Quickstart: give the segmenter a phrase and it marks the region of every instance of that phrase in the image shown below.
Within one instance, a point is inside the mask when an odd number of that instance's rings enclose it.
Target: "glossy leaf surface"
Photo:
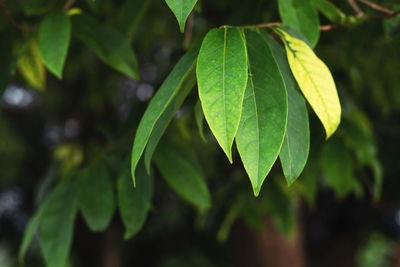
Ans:
[[[300,175],[307,161],[310,147],[310,139],[308,115],[306,105],[303,97],[298,91],[298,87],[289,67],[284,50],[280,46],[271,36],[263,32],[263,36],[270,46],[277,63],[282,74],[287,91],[288,97],[288,117],[286,131],[280,154],[280,159],[285,177],[289,185],[293,183]]]
[[[230,162],[232,162],[231,147],[238,128],[242,110],[242,106],[244,94],[246,88],[248,72],[246,46],[243,34],[238,28],[225,28],[211,30],[204,39],[199,54],[197,65],[197,74],[199,95],[206,120],[215,137],[227,156]]]
[[[277,64],[267,43],[260,34],[254,31],[246,31],[245,33],[247,44],[249,67],[249,75],[240,123],[236,138],[237,147],[247,173],[249,175],[256,197],[259,193],[263,182],[277,158],[279,154],[285,133],[287,114],[287,96],[285,86]]]
[[[197,1],[198,0],[165,0],[167,4],[168,5],[175,15],[179,24],[181,32],[183,33],[185,29],[186,20],[194,7]]]

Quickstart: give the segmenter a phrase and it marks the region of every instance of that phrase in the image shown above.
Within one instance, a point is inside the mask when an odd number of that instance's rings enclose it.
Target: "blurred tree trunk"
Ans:
[[[243,267],[253,266],[262,267],[302,267],[306,266],[305,261],[304,249],[303,226],[298,215],[297,217],[297,224],[293,234],[289,237],[284,236],[275,226],[269,218],[265,218],[266,231],[260,232],[249,228],[249,227],[240,221],[233,229],[233,239],[236,267]]]

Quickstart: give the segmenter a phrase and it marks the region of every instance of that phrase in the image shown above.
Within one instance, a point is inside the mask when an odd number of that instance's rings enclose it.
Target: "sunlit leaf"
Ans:
[[[168,5],[175,15],[179,24],[181,32],[184,32],[185,28],[186,21],[190,13],[194,7],[197,1],[198,0],[165,0]]]
[[[170,104],[175,98],[183,87],[182,86],[188,77],[194,70],[199,47],[197,46],[184,55],[177,64],[165,80],[149,104],[139,124],[133,145],[131,160],[131,172],[134,183],[135,183],[135,173],[136,167],[151,136],[153,131],[161,117],[167,109],[174,109],[174,104],[170,105]],[[163,120],[156,129],[158,134],[155,134],[155,139],[159,139],[160,134],[166,126],[164,122],[169,120],[167,116],[162,118]]]
[[[114,29],[107,25],[103,24],[95,19],[87,15],[82,14],[78,15],[75,15],[71,17],[73,33],[83,42],[97,54],[101,60],[110,66],[131,78],[138,80],[140,75],[136,57],[127,40],[124,39],[123,35]]]
[[[114,193],[112,180],[111,180],[109,171],[105,168],[104,163],[99,163],[97,164],[91,165],[84,170],[82,175],[79,179],[80,183],[79,198],[79,207],[88,226],[93,231],[102,231],[106,229],[112,218],[114,212],[115,206]]]
[[[283,24],[289,26],[302,33],[307,39],[313,47],[315,46],[318,41],[320,32],[319,28],[320,26],[318,15],[318,13],[315,8],[311,3],[311,0],[278,0],[279,11]]]
[[[46,71],[43,63],[39,55],[38,46],[36,41],[31,41],[28,45],[24,50],[18,61],[17,66],[19,71],[23,77],[29,85],[36,89],[43,90],[45,89],[46,77]]]
[[[39,29],[39,39],[38,43],[39,49],[39,53],[44,63],[49,70],[59,78],[62,79],[62,72],[66,57],[70,40],[71,25],[69,15],[60,12],[58,13],[46,16],[42,22]]]
[[[289,64],[292,72],[303,94],[321,121],[325,129],[327,138],[329,138],[336,130],[340,122],[341,116],[341,108],[334,80],[327,66],[318,58],[307,44],[301,40],[291,36],[287,32],[280,28],[275,28],[276,32],[280,35],[285,45]]]
[[[230,162],[232,162],[231,147],[238,128],[242,110],[242,106],[244,94],[246,88],[248,72],[246,46],[243,34],[239,29],[226,27],[211,30],[204,39],[199,54],[197,65],[197,72],[199,95],[205,117],[215,137],[227,156]]]
[[[118,200],[122,221],[126,229],[124,238],[128,239],[135,235],[144,225],[150,205],[153,188],[153,174],[148,175],[142,163],[141,165],[139,165],[136,182],[136,187],[133,187],[131,176],[129,169],[126,169],[118,179]]]
[[[243,106],[242,114],[238,131],[236,137],[237,147],[247,173],[251,181],[255,196],[259,194],[263,182],[272,167],[278,156],[281,148],[285,133],[287,117],[287,96],[285,86],[277,64],[267,43],[259,33],[252,31],[246,31],[245,34],[247,45],[249,68],[249,76]]]

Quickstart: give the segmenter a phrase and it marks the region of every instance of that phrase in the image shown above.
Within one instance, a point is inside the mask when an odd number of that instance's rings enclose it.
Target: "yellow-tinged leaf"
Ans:
[[[325,129],[327,138],[329,138],[336,130],[340,122],[341,116],[341,107],[335,84],[332,76],[327,66],[316,56],[311,48],[303,41],[290,35],[284,30],[280,28],[274,28],[284,42],[287,54],[288,61],[292,72],[303,94],[321,121]]]
[[[39,54],[37,42],[32,40],[29,45],[25,49],[20,58],[17,65],[19,71],[27,83],[34,88],[40,90],[44,90],[45,88],[46,76],[46,72],[45,67],[43,63]]]

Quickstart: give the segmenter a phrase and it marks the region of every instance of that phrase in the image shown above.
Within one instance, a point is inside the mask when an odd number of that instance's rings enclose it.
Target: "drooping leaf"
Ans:
[[[88,226],[93,231],[102,231],[106,229],[112,218],[115,207],[113,184],[110,177],[109,171],[105,168],[103,164],[99,163],[90,166],[85,169],[80,179],[79,202],[79,207]]]
[[[22,242],[19,249],[18,259],[20,264],[22,265],[24,261],[24,258],[29,247],[34,238],[39,226],[40,221],[44,206],[41,206],[29,221],[25,229],[25,230]]]
[[[207,187],[202,169],[198,159],[195,154],[188,145],[177,141],[168,139],[164,142],[161,142],[154,156],[155,163],[168,184],[182,197],[189,202],[197,206],[201,210],[207,209],[211,204],[211,198]]]
[[[337,7],[331,2],[327,0],[312,0],[312,4],[326,17],[331,21],[331,22],[340,24],[344,23],[346,19],[346,15]]]
[[[176,17],[180,27],[181,32],[183,33],[185,29],[186,20],[194,7],[197,1],[198,0],[165,0],[170,9],[172,10]]]
[[[242,110],[242,104],[247,82],[248,72],[246,46],[243,34],[239,29],[226,27],[211,30],[204,39],[199,54],[197,65],[197,74],[199,95],[206,120],[219,144],[226,154],[230,162],[232,162],[231,147],[238,128]]]
[[[182,104],[186,98],[189,93],[195,85],[196,81],[195,69],[193,68],[184,81],[180,87],[180,91],[175,97],[169,104],[155,124],[148,141],[145,151],[144,159],[146,168],[148,173],[150,173],[150,165],[153,154],[159,142],[167,127]]]
[[[125,170],[119,178],[118,181],[118,197],[119,207],[121,214],[122,221],[126,229],[124,238],[128,239],[135,235],[144,225],[150,205],[150,202],[152,197],[153,185],[153,174],[148,175],[142,163],[139,167],[137,176],[136,187],[133,187],[132,181],[129,169]]]
[[[287,96],[285,86],[277,64],[268,45],[259,33],[252,31],[246,31],[245,34],[247,45],[249,68],[249,76],[243,106],[242,114],[238,131],[236,137],[237,147],[247,173],[249,175],[255,195],[258,196],[263,182],[277,158],[284,138],[287,118]]]
[[[281,28],[275,28],[285,44],[288,61],[292,72],[303,94],[321,121],[325,129],[327,138],[329,138],[336,130],[340,122],[341,116],[341,108],[334,80],[327,66],[318,58],[307,44],[299,39],[293,37]]]
[[[352,165],[352,160],[350,155],[342,139],[335,138],[328,141],[325,145],[322,152],[322,166],[324,174],[328,182],[332,187],[335,191],[338,198],[342,198],[351,192],[357,189],[357,182],[353,174]]]
[[[199,47],[197,46],[184,55],[177,64],[165,80],[149,104],[139,124],[134,141],[133,146],[131,160],[131,172],[134,183],[135,183],[135,171],[137,165],[157,123],[166,110],[167,108],[173,110],[175,105],[170,105],[182,88],[183,84],[195,67],[196,58],[197,56]],[[162,129],[165,124],[161,122],[157,128],[158,129]],[[162,131],[157,130],[158,134],[154,134],[154,136],[159,136]],[[168,119],[163,117],[163,121]],[[160,137],[153,137],[156,139]]]
[[[73,236],[74,222],[77,212],[77,194],[79,183],[73,178],[59,184],[49,196],[43,205],[45,206],[40,217],[39,234],[39,238],[40,244],[45,261],[49,267],[54,267],[65,266],[68,258]]]
[[[42,61],[39,54],[37,42],[35,41],[31,41],[24,50],[18,61],[17,66],[19,71],[28,84],[34,88],[40,90],[44,90],[46,81],[46,71]]]
[[[69,16],[63,12],[58,13],[46,16],[40,25],[39,32],[39,39],[38,43],[39,49],[39,53],[44,63],[49,70],[60,79],[62,78],[62,72],[65,61],[66,58],[70,40],[71,25]]]
[[[271,48],[272,52],[282,74],[287,91],[288,97],[288,117],[286,131],[283,144],[279,155],[285,177],[288,184],[292,184],[300,175],[307,161],[309,151],[310,143],[309,125],[307,109],[304,99],[297,90],[298,88],[295,80],[291,72],[283,50],[280,46],[271,36],[264,32],[263,36]]]
[[[138,27],[150,5],[153,0],[135,0],[131,1],[126,1],[122,9],[122,13],[119,19],[118,28],[128,39],[131,43],[135,35]]]
[[[204,132],[204,116],[200,101],[197,101],[194,109],[196,125],[197,125],[201,139],[205,142],[207,142]]]
[[[304,35],[313,47],[315,46],[318,41],[320,33],[319,29],[320,25],[317,11],[313,5],[311,4],[311,0],[279,0],[278,3],[279,11],[283,24],[295,29]]]
[[[73,33],[84,43],[95,52],[102,61],[117,70],[131,78],[138,80],[139,78],[139,70],[136,57],[128,42],[119,32],[107,25],[103,24],[90,16],[82,14],[72,16],[71,20]]]

